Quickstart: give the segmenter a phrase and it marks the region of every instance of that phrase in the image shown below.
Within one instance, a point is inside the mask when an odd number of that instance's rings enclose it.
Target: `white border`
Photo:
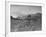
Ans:
[[[39,34],[43,34],[41,33],[45,34],[46,31],[44,21],[45,21],[43,17],[44,17],[44,11],[45,13],[44,8],[45,10],[44,5],[43,3],[31,3],[25,2],[27,3],[22,2],[24,3],[20,2],[6,2],[6,36],[7,34],[14,35],[12,34],[16,35],[20,35],[18,34],[23,35],[24,35],[28,34],[26,35],[30,34],[28,35],[37,34],[35,35]],[[29,5],[38,6],[42,6],[42,31],[37,31],[25,32],[10,32],[10,5],[12,4],[16,5],[14,4],[21,5]]]

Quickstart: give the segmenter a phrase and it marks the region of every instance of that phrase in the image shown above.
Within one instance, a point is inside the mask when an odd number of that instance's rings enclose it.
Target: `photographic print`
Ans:
[[[10,24],[11,22],[10,27],[10,31],[13,32],[20,32],[24,31],[22,32],[27,31],[25,32],[30,31],[42,31],[42,6],[38,6],[28,5],[18,5],[14,4],[16,5],[11,4],[10,7]]]

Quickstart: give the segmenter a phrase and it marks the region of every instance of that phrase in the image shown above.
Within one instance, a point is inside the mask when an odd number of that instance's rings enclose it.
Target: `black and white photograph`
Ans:
[[[46,35],[46,26],[45,22],[46,24],[45,19],[45,14],[46,16],[45,12],[46,14],[45,10],[44,3],[30,2],[21,2],[11,1],[7,1],[6,4],[6,14],[5,12],[6,16],[6,19],[5,17],[6,23],[5,27],[6,26],[5,28],[7,29],[5,30],[6,32],[7,37],[33,37],[31,36],[36,37],[34,36],[39,37],[40,34],[40,36],[41,37],[43,37],[41,35]]]
[[[42,6],[38,6],[28,5],[15,5],[11,4],[10,7],[10,24],[11,22],[10,27],[10,31],[13,32],[23,32],[26,31],[24,32],[31,31],[42,31]]]

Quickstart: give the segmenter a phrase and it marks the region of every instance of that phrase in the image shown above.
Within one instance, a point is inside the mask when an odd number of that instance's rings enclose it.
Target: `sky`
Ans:
[[[42,10],[40,9],[43,7],[39,6],[34,6],[22,5],[11,5],[10,8],[10,15],[15,17],[19,16],[23,16],[29,14],[34,14],[38,12],[41,13]]]

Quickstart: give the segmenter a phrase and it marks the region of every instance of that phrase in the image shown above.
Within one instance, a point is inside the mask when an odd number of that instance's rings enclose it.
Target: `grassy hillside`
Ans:
[[[38,14],[28,15],[23,17],[17,18],[13,18],[11,15],[11,30],[12,32],[17,31],[37,31],[41,30],[41,25],[42,27],[41,22],[42,19],[41,16],[42,18],[41,13],[36,13]],[[20,18],[21,18],[21,19],[20,20]],[[23,18],[24,18],[24,19],[23,20]]]

